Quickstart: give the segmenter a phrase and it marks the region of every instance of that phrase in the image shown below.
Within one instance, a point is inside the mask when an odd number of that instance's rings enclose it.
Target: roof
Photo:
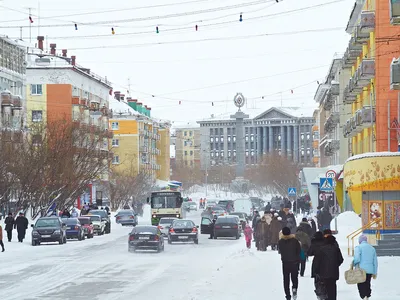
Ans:
[[[130,107],[128,103],[124,101],[119,101],[115,99],[110,97],[109,101],[109,105],[110,109],[112,109],[114,117],[115,116],[125,116],[142,117],[146,117],[146,116],[136,111],[131,107]]]
[[[312,118],[313,116],[314,109],[298,107],[272,107],[268,108],[243,108],[243,112],[249,115],[249,119],[254,119],[261,116],[266,113],[272,111],[277,111],[289,115],[294,118]],[[233,112],[229,112],[218,115],[214,115],[210,118],[206,118],[198,121],[198,123],[203,122],[223,120],[233,120],[229,117],[237,112],[235,111]]]
[[[196,128],[200,129],[200,127],[198,123],[196,122],[190,121],[192,122],[178,122],[174,121],[173,125],[173,129],[196,129]]]
[[[346,163],[350,161],[366,158],[381,157],[390,157],[399,156],[400,158],[400,152],[375,152],[371,153],[366,153],[352,156],[346,160]]]

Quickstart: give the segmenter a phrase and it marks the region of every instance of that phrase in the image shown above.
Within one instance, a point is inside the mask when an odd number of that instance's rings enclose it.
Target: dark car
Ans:
[[[240,227],[239,218],[236,216],[220,216],[216,221],[214,228],[214,239],[216,239],[219,237],[234,237],[237,239],[241,238],[240,237],[240,230],[239,225]]]
[[[223,207],[226,211],[230,213],[234,211],[234,201],[232,200],[221,200],[218,202],[218,206]]]
[[[134,227],[129,235],[128,246],[128,251],[133,252],[139,249],[146,250],[155,250],[158,252],[164,251],[164,240],[160,231],[157,226],[145,225],[139,225]]]
[[[212,223],[212,215],[210,216],[202,216],[200,228],[200,233],[203,234],[210,234],[212,229],[211,225]]]
[[[82,227],[84,228],[86,237],[89,238],[93,238],[94,236],[94,227],[92,222],[90,218],[91,217],[82,217],[84,216],[78,218],[78,219]]]
[[[32,245],[34,246],[39,245],[44,242],[57,242],[60,244],[67,243],[66,232],[66,224],[58,217],[43,217],[38,219],[34,225],[31,225],[32,229]]]
[[[85,230],[83,226],[81,225],[80,221],[76,218],[66,218],[68,219],[63,219],[63,220],[67,227],[66,234],[67,239],[77,239],[80,241],[85,239]]]
[[[106,210],[94,209],[92,210],[90,210],[87,215],[97,215],[101,217],[102,221],[106,222],[105,223],[105,233],[108,234],[111,232],[111,227],[110,212],[109,214]]]
[[[170,227],[168,234],[168,243],[171,244],[174,242],[183,242],[192,241],[196,244],[198,244],[198,226],[195,225],[193,221],[189,220],[181,219],[177,219],[179,220],[174,220]]]

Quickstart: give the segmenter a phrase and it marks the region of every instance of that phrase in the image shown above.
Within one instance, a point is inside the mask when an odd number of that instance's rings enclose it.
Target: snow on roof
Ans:
[[[175,158],[176,154],[175,145],[170,145],[170,158]]]
[[[382,157],[389,157],[400,156],[400,152],[374,152],[372,153],[365,153],[357,155],[355,155],[347,159],[346,162],[365,158]]]
[[[307,108],[301,107],[271,107],[269,108],[243,108],[242,110],[244,113],[249,115],[249,119],[254,119],[260,116],[269,111],[275,110],[282,113],[287,114],[295,118],[313,118],[314,109]],[[222,114],[216,115],[212,115],[212,117],[203,119],[197,122],[202,122],[222,120],[229,120],[231,115],[233,115],[237,112],[235,111],[231,112],[227,112]]]
[[[109,101],[109,105],[110,109],[112,109],[114,117],[115,116],[139,116],[146,117],[146,116],[136,111],[132,108],[131,108],[127,102],[123,101],[119,101],[115,99],[110,97]]]

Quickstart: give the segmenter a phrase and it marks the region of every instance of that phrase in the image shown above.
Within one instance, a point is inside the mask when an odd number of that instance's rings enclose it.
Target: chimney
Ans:
[[[124,101],[125,99],[125,94],[120,94],[120,100]]]
[[[139,101],[136,99],[129,98],[131,99],[127,98],[127,102],[135,102],[135,103]]]
[[[126,101],[129,102],[133,99],[130,97],[126,97]]]
[[[63,57],[67,57],[67,49],[63,49],[62,51],[62,55]]]
[[[114,92],[115,98],[116,100],[120,101],[121,92],[120,91],[116,91]]]
[[[71,56],[71,64],[75,66],[76,64],[76,56]]]
[[[51,44],[50,45],[51,50],[50,51],[51,55],[56,55],[56,44],[53,43]]]
[[[43,51],[44,50],[43,46],[44,36],[37,36],[38,46],[39,49]]]

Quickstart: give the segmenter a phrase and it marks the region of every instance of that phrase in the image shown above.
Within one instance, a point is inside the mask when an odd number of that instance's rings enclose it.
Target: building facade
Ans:
[[[112,133],[109,129],[109,121],[110,114],[108,96],[111,89],[111,83],[105,78],[99,76],[88,69],[76,64],[76,56],[67,57],[67,50],[62,50],[62,55],[57,54],[56,44],[50,44],[50,54],[46,54],[43,50],[44,37],[38,36],[38,48],[31,49],[27,55],[26,85],[27,113],[26,117],[28,128],[34,124],[45,124],[51,121],[65,120],[88,130],[87,139],[98,138],[98,151],[109,152],[109,142]],[[102,194],[105,199],[109,176],[108,172],[104,172],[100,178],[94,178],[89,192],[91,196]],[[103,163],[108,164],[107,159]]]
[[[142,172],[149,174],[151,178],[167,181],[169,178],[170,169],[169,148],[170,140],[169,123],[157,120],[151,117],[151,108],[138,101],[129,97],[125,98],[125,95],[116,90],[114,99],[110,100],[113,116],[110,120],[111,128],[114,134],[112,141],[113,159],[113,171],[121,173],[138,174]]]
[[[2,138],[6,140],[17,142],[22,142],[24,127],[26,126],[25,121],[26,106],[25,97],[26,63],[26,52],[23,46],[5,37],[0,37],[0,98],[1,102],[0,119],[0,126],[3,132]]]
[[[323,167],[333,165],[343,164],[350,155],[349,146],[351,143],[343,133],[344,125],[351,114],[351,106],[344,101],[343,92],[345,85],[350,78],[350,71],[343,63],[343,58],[335,58],[332,62],[325,81],[319,85],[315,94],[314,99],[320,107],[316,114],[317,125],[319,132],[318,137],[318,154],[319,152],[318,166]]]
[[[175,129],[175,161],[177,165],[187,167],[200,167],[200,126],[183,126]]]
[[[251,165],[262,161],[263,155],[274,153],[285,155],[295,162],[304,165],[311,165],[313,160],[312,143],[312,128],[315,121],[312,115],[312,111],[299,108],[271,108],[267,110],[254,110],[244,111],[250,117],[244,120],[244,140],[242,141],[245,145],[245,153],[236,153],[237,146],[235,121],[229,118],[230,114],[203,120],[198,122],[200,125],[200,152],[201,168],[204,169],[211,165],[235,165],[237,155],[244,155],[245,159],[246,165]]]

